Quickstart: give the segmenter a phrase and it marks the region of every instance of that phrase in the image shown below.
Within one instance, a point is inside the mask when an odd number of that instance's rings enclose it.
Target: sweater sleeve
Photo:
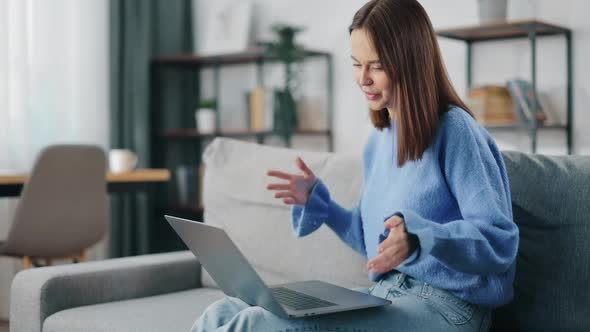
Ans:
[[[322,181],[318,179],[312,190],[309,198],[305,205],[294,205],[292,208],[292,224],[295,234],[299,237],[305,236],[313,232],[317,229],[324,223],[328,225],[345,243],[364,257],[367,256],[359,207],[357,206],[349,210],[342,207],[330,199],[329,191]]]
[[[468,119],[451,119],[456,123],[447,127],[440,144],[440,165],[449,189],[455,198],[461,213],[461,218],[442,224],[425,219],[414,211],[408,210],[396,211],[404,216],[407,232],[417,235],[419,242],[418,257],[414,260],[408,260],[404,265],[412,265],[429,255],[433,256],[444,264],[453,269],[467,273],[482,275],[497,274],[507,271],[514,262],[518,246],[518,229],[512,219],[511,199],[507,175],[501,154],[489,136],[474,123],[470,123]]]

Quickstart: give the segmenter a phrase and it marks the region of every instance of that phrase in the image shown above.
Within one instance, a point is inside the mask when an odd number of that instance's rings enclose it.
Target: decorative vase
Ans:
[[[297,126],[296,102],[290,90],[287,86],[283,91],[277,91],[275,103],[274,131],[287,140],[290,136],[292,132]]]
[[[288,141],[292,132],[297,126],[296,102],[295,97],[298,84],[298,73],[294,66],[299,62],[301,62],[305,56],[304,48],[296,44],[295,39],[296,34],[302,30],[302,28],[285,25],[276,25],[272,27],[276,35],[275,42],[270,44],[268,48],[270,55],[274,57],[283,63],[285,72],[284,78],[285,80],[284,89],[277,92],[275,104],[274,131]]]

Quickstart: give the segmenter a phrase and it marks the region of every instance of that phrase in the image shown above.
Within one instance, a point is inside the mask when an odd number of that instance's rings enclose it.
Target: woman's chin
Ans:
[[[386,108],[382,103],[377,102],[373,102],[369,101],[367,104],[368,107],[373,111],[378,111],[383,109]]]

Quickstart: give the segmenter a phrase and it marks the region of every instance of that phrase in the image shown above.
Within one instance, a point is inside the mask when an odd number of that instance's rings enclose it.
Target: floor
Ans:
[[[9,327],[8,322],[0,320],[0,332],[9,332]]]

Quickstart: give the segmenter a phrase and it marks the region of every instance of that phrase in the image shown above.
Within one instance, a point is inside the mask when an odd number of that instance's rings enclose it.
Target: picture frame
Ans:
[[[253,8],[252,1],[246,0],[231,0],[227,1],[212,2],[209,6],[208,14],[203,25],[205,29],[204,34],[204,39],[200,48],[201,55],[214,55],[236,53],[244,51],[250,46],[251,38],[251,28]]]

